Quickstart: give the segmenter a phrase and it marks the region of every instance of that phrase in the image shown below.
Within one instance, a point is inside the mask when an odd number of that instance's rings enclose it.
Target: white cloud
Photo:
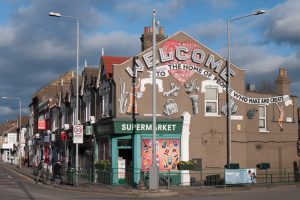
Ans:
[[[213,40],[222,36],[224,36],[224,34],[226,30],[226,22],[223,20],[215,20],[217,21],[212,21],[198,24],[194,24],[190,30],[187,31],[192,33],[191,34],[196,36],[199,37],[204,38],[208,40]]]
[[[14,109],[13,111],[10,107],[6,106],[0,106],[0,116],[10,115],[10,114],[14,113]]]
[[[13,42],[15,38],[15,34],[13,29],[9,27],[0,27],[0,48],[6,47],[12,45],[12,41]]]
[[[122,3],[118,3],[115,5],[115,9],[117,12],[126,13],[126,17],[130,18],[131,19],[136,19],[140,17],[145,17],[145,15],[147,15],[151,17],[152,13],[152,10],[156,10],[159,12],[159,16],[162,18],[169,18],[178,14],[178,12],[184,8],[186,3],[187,3],[191,2],[187,0],[178,0],[166,1],[168,0],[160,1],[150,1],[152,0],[140,1],[130,0]]]
[[[107,34],[99,33],[97,33],[88,37],[84,38],[83,51],[89,52],[91,51],[100,53],[102,47],[103,49],[111,55],[115,55],[126,56],[137,54],[140,49],[141,44],[140,43],[139,39],[139,35],[131,35],[124,32],[116,31],[117,32],[112,32]]]
[[[247,73],[251,74],[260,73],[265,73],[269,72],[274,71],[275,68],[282,65],[288,58],[278,55],[273,55],[268,53],[268,50],[261,46],[252,45],[250,46],[240,46],[236,47],[236,46],[231,49],[231,57],[232,63],[236,64],[238,66],[247,70]]]
[[[296,45],[300,43],[300,26],[298,25],[300,20],[300,1],[296,0],[289,0],[284,3],[279,5],[273,9],[271,10],[265,25],[267,26],[267,28],[265,32],[266,36],[270,38],[269,39],[279,43],[288,43],[291,45]]]
[[[232,0],[221,1],[219,0],[203,0],[207,3],[214,9],[224,8],[228,8],[232,7],[231,8],[235,6],[237,4]]]

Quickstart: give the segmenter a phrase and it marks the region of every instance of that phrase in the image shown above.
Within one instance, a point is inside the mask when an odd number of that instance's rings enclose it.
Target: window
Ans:
[[[90,119],[90,115],[91,105],[90,101],[88,101],[86,102],[85,113],[85,120],[87,123]]]
[[[57,123],[58,115],[56,108],[55,110],[52,110],[52,131],[55,131],[57,127]]]
[[[261,131],[262,132],[267,130],[266,125],[266,106],[259,106],[259,131]]]
[[[218,113],[218,89],[214,87],[206,87],[205,90],[205,114],[208,115],[217,115]]]
[[[61,117],[62,115],[61,120],[61,128],[64,128],[64,124],[68,123],[67,122],[67,110],[64,105],[64,103],[61,108]]]

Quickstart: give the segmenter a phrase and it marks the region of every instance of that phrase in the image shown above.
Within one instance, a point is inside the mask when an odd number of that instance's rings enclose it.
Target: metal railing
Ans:
[[[180,170],[168,171],[160,172],[159,177],[159,186],[166,188],[177,186],[225,186],[224,173],[224,169],[213,169],[200,171],[186,170]],[[96,169],[93,173],[92,169],[84,171],[81,168],[78,172],[78,184],[90,184],[94,182],[105,184],[125,184],[131,186],[136,186],[137,183],[134,183],[134,177],[141,177],[140,169],[128,170],[113,168],[115,169],[104,169],[106,170]],[[300,183],[300,173],[291,169],[286,169],[284,170],[257,170],[256,181],[255,185],[280,184],[289,184]],[[70,185],[74,185],[76,176],[74,168],[69,168],[64,170],[63,177],[65,183]],[[146,171],[144,174],[144,181],[146,188],[149,183],[149,175]],[[37,170],[34,166],[33,170],[33,174],[37,175]],[[48,176],[50,177],[49,171]]]

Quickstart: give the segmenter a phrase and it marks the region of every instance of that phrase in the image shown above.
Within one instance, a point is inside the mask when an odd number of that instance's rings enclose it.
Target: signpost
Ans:
[[[83,125],[74,125],[73,130],[73,143],[76,144],[80,144],[78,143],[82,144],[83,142]]]

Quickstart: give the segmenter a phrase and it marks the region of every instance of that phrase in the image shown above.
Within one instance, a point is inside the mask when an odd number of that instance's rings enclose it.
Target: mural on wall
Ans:
[[[190,98],[192,102],[192,106],[193,114],[198,114],[199,113],[198,104],[199,95],[194,94],[194,95],[189,96],[189,98]]]
[[[165,54],[169,55],[174,52],[176,53],[176,58],[178,59],[173,59],[170,61],[163,64],[185,64],[189,65],[193,64],[192,60],[187,58],[192,58],[192,52],[196,49],[200,49],[201,47],[199,44],[193,41],[189,41],[181,42],[174,40],[169,40],[163,44],[161,48],[164,53]],[[182,85],[194,74],[194,71],[187,70],[178,68],[179,69],[175,68],[174,69],[170,69],[168,72]]]
[[[123,83],[120,76],[119,79],[121,84],[120,85],[120,91],[119,106],[119,112],[122,114],[124,114],[126,111],[128,107],[127,102],[128,104],[128,99],[129,93],[125,91],[126,85],[124,80]]]
[[[277,119],[280,129],[280,131],[283,131],[283,127],[284,117],[284,108],[283,110],[284,106],[283,105],[279,106],[277,102],[276,105],[279,111],[279,116],[278,121]]]
[[[192,102],[192,106],[193,114],[198,114],[199,112],[198,105],[199,95],[195,94],[193,94],[191,93],[198,93],[200,91],[200,87],[196,84],[197,79],[193,79],[195,80],[190,80],[190,82],[189,83],[185,83],[185,89],[186,87],[185,91],[187,94],[191,94],[193,95],[188,96],[190,97],[189,98]]]
[[[147,84],[151,84],[152,86],[152,76],[153,72],[152,71],[148,71],[149,75],[149,76],[150,77],[146,78],[141,79],[140,83],[141,83],[140,91],[142,95],[143,91],[144,93],[146,89],[145,86]],[[163,82],[162,79],[156,78],[156,84],[158,88],[158,92],[162,93],[164,90],[163,86]]]
[[[180,85],[185,87],[187,95],[193,92],[197,92],[199,88],[196,84],[196,80],[192,80],[188,83],[185,83],[195,74],[200,75],[215,83],[221,89],[226,92],[234,99],[247,104],[258,104],[256,105],[264,104],[266,105],[275,103],[284,102],[285,106],[289,106],[292,102],[289,95],[267,97],[265,98],[254,98],[245,96],[232,89],[227,87],[227,69],[225,65],[225,60],[216,55],[210,51],[206,51],[207,49],[197,42],[193,40],[179,41],[170,39],[165,42],[162,45],[158,50],[158,57],[156,61],[158,65],[156,71],[157,83],[160,94],[164,91],[163,84],[163,79],[172,76]],[[147,70],[149,77],[141,79],[140,91],[142,96],[146,89],[144,85],[152,84],[152,73],[151,69],[153,60],[152,52],[150,51],[135,60],[139,67],[134,73],[129,70],[129,66],[125,69],[130,77],[139,77],[139,74]],[[175,96],[179,91],[179,87],[175,86],[174,87],[162,94],[165,96]],[[196,102],[197,97],[191,94],[188,98],[192,99],[193,112],[197,114],[198,110],[196,109],[197,101]],[[232,78],[236,78],[236,73],[234,68],[232,68],[231,73]],[[232,113],[236,112],[237,107],[235,104],[231,106]],[[223,112],[226,116],[226,110],[224,106]]]
[[[194,90],[194,92],[198,92],[200,91],[200,87],[196,84],[197,79],[193,79],[195,80],[190,80],[190,83],[186,83],[185,86],[186,90],[185,90],[187,94],[189,94],[193,92]]]
[[[247,115],[248,119],[253,119],[255,115],[255,114],[258,110],[255,108],[248,110]]]
[[[178,107],[176,102],[174,102],[176,101],[172,99],[168,99],[166,104],[164,106],[164,113],[168,116],[174,114],[178,112]]]
[[[230,107],[231,113],[232,114],[236,113],[236,112],[238,108],[238,107],[235,103],[233,99],[231,99]],[[226,116],[227,116],[228,107],[227,109],[228,105],[227,104],[223,106],[221,110],[222,113]]]
[[[177,168],[177,164],[180,160],[180,140],[178,139],[157,139],[156,144],[156,154],[157,152],[156,159],[157,164],[159,167],[160,171],[172,170],[176,170]],[[142,155],[141,166],[143,172],[145,172],[149,171],[150,167],[152,164],[152,140],[148,139],[143,139],[142,142]]]
[[[166,97],[171,96],[178,96],[179,93],[178,93],[180,89],[180,87],[176,86],[175,83],[171,83],[170,86],[170,90],[167,91],[163,93],[163,96],[168,96]]]
[[[138,101],[136,100],[141,98],[143,93],[140,92],[140,79],[138,79],[138,84],[134,83],[133,82],[130,88],[129,96],[129,100],[127,109],[127,113],[130,114],[134,112],[136,114],[138,114],[137,102]]]

